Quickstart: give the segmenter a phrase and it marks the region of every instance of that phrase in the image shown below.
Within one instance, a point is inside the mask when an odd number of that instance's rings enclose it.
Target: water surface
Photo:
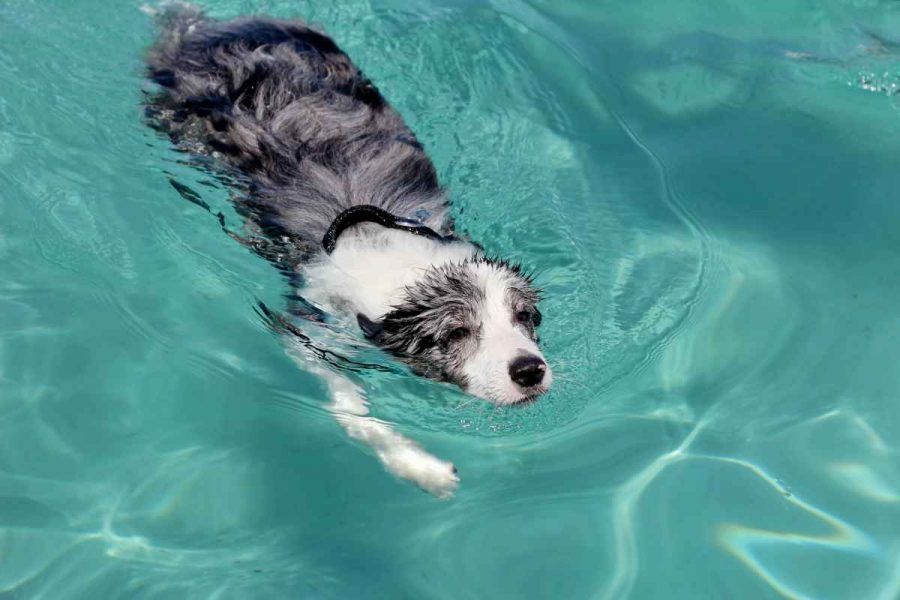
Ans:
[[[458,221],[490,250],[532,264],[546,293],[543,334],[558,384],[543,402],[524,410],[497,410],[454,390],[396,372],[366,376],[374,413],[459,466],[463,484],[454,500],[441,503],[387,474],[367,451],[348,440],[326,412],[323,384],[297,367],[254,309],[258,301],[283,308],[286,282],[272,267],[223,234],[215,217],[179,196],[169,179],[187,186],[234,227],[241,226],[222,183],[192,166],[141,121],[141,54],[153,39],[152,24],[136,2],[10,0],[0,5],[0,595],[16,598],[879,598],[900,598],[900,201],[900,103],[900,5],[892,2],[594,2],[586,0],[209,1],[210,13],[223,18],[255,12],[304,17],[327,28],[403,114],[430,152],[453,197]]]

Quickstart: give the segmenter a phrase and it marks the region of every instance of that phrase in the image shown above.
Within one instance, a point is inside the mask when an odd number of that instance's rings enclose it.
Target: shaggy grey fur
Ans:
[[[251,180],[251,191],[237,207],[272,239],[287,237],[308,255],[318,249],[321,238],[336,215],[353,205],[372,204],[404,218],[418,219],[441,234],[450,232],[448,205],[433,166],[412,132],[371,83],[331,39],[300,22],[256,17],[223,22],[206,19],[196,8],[176,4],[161,15],[162,35],[147,57],[150,78],[163,88],[148,104],[148,114],[155,125],[168,133],[177,144],[194,153],[214,153]]]
[[[463,365],[474,350],[481,335],[479,317],[485,299],[484,291],[473,282],[468,262],[446,265],[429,271],[412,287],[406,290],[406,299],[378,323],[360,323],[368,337],[384,349],[401,358],[418,374],[466,387],[467,382],[462,372]],[[510,314],[516,324],[524,328],[530,339],[537,341],[536,327],[540,324],[542,317],[537,307],[539,295],[532,285],[530,277],[522,274],[519,265],[480,257],[470,261],[490,264],[494,268],[507,270],[512,276],[506,299]]]
[[[186,151],[218,157],[250,182],[246,194],[236,199],[236,207],[274,243],[288,249],[281,253],[300,261],[322,251],[322,238],[336,216],[354,205],[373,205],[400,217],[417,220],[444,236],[452,233],[447,200],[438,183],[435,169],[415,137],[378,91],[331,39],[299,22],[257,17],[221,22],[209,20],[189,5],[176,5],[161,16],[162,34],[147,58],[150,78],[162,87],[146,106],[151,121]],[[405,300],[376,322],[360,314],[358,323],[369,338],[407,363],[420,374],[466,386],[461,367],[477,345],[483,291],[474,282],[469,262],[432,269],[406,291]],[[540,318],[537,293],[518,266],[480,256],[471,260],[509,273],[508,303],[511,317],[534,341]],[[271,259],[273,255],[256,246],[259,252]],[[285,268],[296,270],[299,264],[285,264]]]

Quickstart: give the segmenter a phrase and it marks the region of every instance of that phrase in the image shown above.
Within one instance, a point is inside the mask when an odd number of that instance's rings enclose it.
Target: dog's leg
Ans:
[[[453,465],[430,454],[412,440],[396,432],[386,423],[369,416],[368,404],[361,387],[346,377],[332,371],[321,373],[325,377],[332,400],[329,408],[337,421],[352,438],[359,440],[371,447],[387,470],[400,477],[413,482],[421,488],[439,498],[449,498],[457,488],[459,480],[456,469]]]
[[[366,444],[374,451],[386,469],[397,476],[410,481],[438,498],[450,498],[457,488],[460,479],[453,464],[433,456],[412,440],[395,431],[389,424],[369,416],[368,404],[363,388],[342,373],[322,365],[322,357],[314,356],[307,345],[295,338],[287,343],[289,354],[303,369],[323,378],[328,388],[331,402],[328,408],[350,437]]]

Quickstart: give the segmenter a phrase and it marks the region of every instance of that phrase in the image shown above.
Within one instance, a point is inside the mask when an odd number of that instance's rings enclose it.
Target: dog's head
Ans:
[[[367,337],[408,364],[414,371],[427,377],[455,383],[470,393],[499,404],[515,404],[531,401],[549,389],[552,382],[552,374],[539,349],[536,329],[542,320],[537,305],[539,298],[530,278],[516,265],[479,256],[462,262],[446,264],[429,269],[417,282],[404,290],[403,299],[377,321],[358,314],[359,325]]]

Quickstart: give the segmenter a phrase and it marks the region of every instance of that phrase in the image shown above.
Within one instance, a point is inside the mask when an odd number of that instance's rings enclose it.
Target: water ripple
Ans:
[[[412,377],[349,330],[309,325],[309,336],[348,358],[384,368],[355,372],[369,392],[373,413],[459,466],[463,481],[455,501],[440,504],[386,475],[371,457],[346,443],[326,409],[322,385],[296,367],[252,309],[261,300],[281,310],[286,287],[280,274],[223,234],[216,219],[178,197],[167,182],[175,180],[239,230],[226,187],[192,165],[140,122],[141,55],[153,28],[135,4],[114,9],[97,0],[66,3],[0,2],[0,504],[0,595],[35,597],[646,597],[896,598],[900,592],[900,496],[896,297],[896,138],[897,11],[884,3],[796,3],[773,9],[751,3],[617,3],[515,0],[351,0],[327,3],[286,0],[231,0],[206,4],[217,17],[263,11],[323,23],[405,116],[452,190],[459,225],[489,249],[536,267],[546,293],[544,342],[559,378],[552,395],[523,410],[498,409],[450,387]]]

